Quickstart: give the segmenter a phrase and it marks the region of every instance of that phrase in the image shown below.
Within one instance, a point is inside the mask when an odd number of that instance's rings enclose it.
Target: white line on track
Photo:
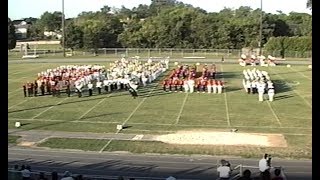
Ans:
[[[104,101],[107,99],[105,98],[101,100],[98,102],[98,103],[88,110],[77,119],[78,120],[82,119],[85,115],[86,115],[96,107]],[[111,94],[107,96],[108,97],[112,96],[111,95]]]
[[[180,118],[183,111],[183,109],[185,105],[186,101],[188,97],[188,93],[186,93],[185,97],[182,104],[178,115],[176,119],[175,124],[176,126],[179,122]]]

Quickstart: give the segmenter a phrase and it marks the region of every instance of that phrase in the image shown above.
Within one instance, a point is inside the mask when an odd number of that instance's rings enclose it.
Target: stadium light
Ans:
[[[64,0],[62,0],[62,39],[63,53],[63,57],[66,57],[65,50],[65,22],[64,7]]]
[[[261,7],[260,22],[259,38],[259,54],[261,57],[262,53],[262,22],[263,18],[261,17],[263,17],[262,4],[262,0],[261,1],[260,3]]]

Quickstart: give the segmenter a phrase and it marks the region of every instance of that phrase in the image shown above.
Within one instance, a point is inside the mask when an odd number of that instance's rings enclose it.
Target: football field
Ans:
[[[238,128],[238,132],[255,133],[273,133],[282,134],[287,142],[288,147],[269,147],[235,146],[231,148],[227,146],[185,145],[175,145],[156,142],[130,141],[117,141],[89,140],[53,138],[46,141],[43,145],[49,147],[75,149],[69,145],[76,144],[83,150],[99,150],[108,143],[108,148],[102,149],[108,151],[122,151],[160,153],[171,153],[225,155],[237,155],[251,157],[258,157],[267,151],[279,157],[312,158],[312,71],[305,65],[266,67],[256,66],[257,69],[267,71],[276,88],[275,100],[271,102],[266,101],[258,102],[258,95],[247,94],[244,90],[242,84],[243,77],[242,73],[243,69],[253,69],[249,66],[241,67],[237,64],[225,64],[217,63],[218,78],[226,82],[225,91],[221,94],[170,92],[163,92],[162,87],[162,81],[167,75],[169,71],[162,75],[154,82],[146,87],[138,89],[138,98],[134,99],[125,91],[98,95],[96,91],[93,96],[89,97],[86,91],[83,98],[78,98],[75,93],[71,98],[63,94],[59,98],[50,96],[23,98],[22,83],[35,80],[38,73],[47,69],[69,64],[71,63],[51,63],[9,63],[8,72],[8,128],[13,129],[16,121],[20,121],[23,125],[20,129],[29,130],[43,130],[73,132],[84,132],[126,134],[167,134],[179,131],[228,131]],[[97,63],[88,61],[80,64],[100,64],[109,67],[109,62]],[[125,128],[119,132],[115,127],[121,123]],[[172,62],[171,68],[175,68]]]

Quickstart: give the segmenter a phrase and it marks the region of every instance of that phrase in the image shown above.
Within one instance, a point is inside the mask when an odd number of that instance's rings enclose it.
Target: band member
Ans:
[[[51,80],[47,80],[49,81],[46,81],[46,86],[48,94],[51,95]]]
[[[188,80],[186,79],[184,80],[183,81],[183,87],[185,92],[187,93],[189,90]]]
[[[45,82],[42,82],[40,86],[41,94],[43,97],[45,94]]]
[[[255,80],[254,79],[251,83],[252,94],[258,93],[257,92],[257,81]]]
[[[172,79],[168,79],[167,84],[167,88],[169,88],[170,93],[172,90],[172,86],[173,84]]]
[[[38,92],[38,84],[36,80],[34,83],[34,96],[37,96]]]
[[[196,79],[195,83],[197,91],[197,93],[199,93],[201,88],[201,80],[200,79]]]
[[[137,95],[138,97],[137,90],[138,86],[138,82],[129,81],[131,82],[127,85],[129,86],[129,91],[133,98],[136,99]]]
[[[104,85],[105,92],[108,92],[108,86],[109,82],[106,78],[103,82],[103,87]]]
[[[250,94],[251,92],[251,87],[252,89],[251,84],[251,83],[248,79],[245,84],[247,93]]]
[[[213,80],[212,83],[212,89],[214,94],[217,93],[217,80]]]
[[[217,83],[217,86],[218,94],[221,94],[222,93],[223,83],[223,82],[219,80]]]
[[[23,89],[24,97],[27,97],[27,89],[26,84],[23,84]]]
[[[272,102],[274,98],[274,94],[275,94],[274,88],[272,88],[268,89],[268,91],[269,101]]]
[[[66,92],[68,97],[70,97],[71,92],[70,87],[70,82],[68,79],[66,82]]]
[[[88,86],[89,96],[92,96],[93,86],[93,85],[89,80],[89,84],[86,86]]]
[[[31,96],[33,96],[34,92],[34,85],[35,84],[31,83],[31,90],[30,88],[31,92]]]
[[[28,97],[31,97],[31,93],[32,95],[31,90],[31,83],[29,82],[27,82],[27,87]]]
[[[183,86],[184,82],[181,78],[179,81],[178,79],[178,84],[180,92],[184,91],[183,90]]]
[[[51,80],[50,83],[50,88],[52,91],[52,96],[56,96],[56,82],[53,80]]]
[[[189,78],[188,82],[189,90],[190,88],[190,93],[193,93],[194,91],[195,84],[195,80],[193,78]]]
[[[76,88],[78,95],[79,98],[82,97],[82,89],[83,85],[81,81],[80,83],[79,79],[77,82],[76,80],[75,86],[76,84]]]
[[[163,87],[163,91],[166,91],[167,81],[167,79],[165,79],[162,83]]]
[[[98,94],[102,94],[101,93],[102,82],[101,81],[97,81],[96,84],[96,86],[98,90]]]
[[[212,81],[215,81],[212,79],[211,81],[209,78],[207,85],[207,89],[208,93],[211,93],[212,91]]]
[[[207,81],[205,77],[201,82],[201,88],[203,93],[207,92],[206,91]]]
[[[177,78],[173,80],[175,92],[179,91],[178,90],[179,78],[178,80]]]
[[[263,95],[265,91],[265,87],[264,82],[260,82],[257,87],[258,91],[259,101],[262,102],[263,100]]]

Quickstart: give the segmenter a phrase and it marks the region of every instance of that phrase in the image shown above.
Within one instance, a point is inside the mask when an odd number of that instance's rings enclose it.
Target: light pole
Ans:
[[[62,39],[63,53],[63,57],[65,57],[65,22],[64,7],[64,0],[62,0]]]
[[[259,45],[258,43],[259,47],[259,54],[261,57],[262,53],[262,30],[263,26],[262,28],[262,22],[263,18],[261,17],[263,17],[262,4],[262,0],[261,0],[260,5],[261,3],[261,9],[260,20],[260,24],[259,39]]]

